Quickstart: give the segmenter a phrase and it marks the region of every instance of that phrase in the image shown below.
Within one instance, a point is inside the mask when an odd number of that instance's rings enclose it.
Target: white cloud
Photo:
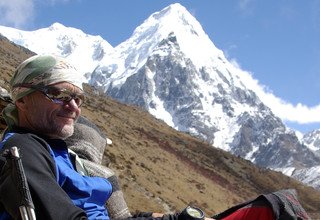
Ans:
[[[235,60],[232,61],[231,55],[232,51],[237,49],[238,48],[236,44],[229,44],[227,48],[223,50],[223,52],[227,59],[231,59],[231,62],[235,61],[234,62],[234,64],[237,63]]]
[[[271,108],[274,114],[281,118],[284,122],[285,121],[293,122],[301,124],[315,123],[319,123],[320,121],[320,104],[316,106],[310,107],[305,105],[301,103],[294,105],[283,100],[275,96],[271,93],[264,93],[266,94],[262,94],[263,102]]]
[[[16,28],[20,28],[24,26],[29,22],[32,22],[34,15],[35,11],[34,10],[34,1],[32,0],[0,0],[0,13],[1,15],[0,20],[0,24],[11,26]]]
[[[0,25],[11,26],[9,27],[20,28],[29,27],[33,25],[33,20],[36,14],[35,5],[40,5],[38,4],[49,6],[53,6],[59,3],[66,3],[71,1],[73,0],[0,0]]]
[[[281,14],[282,18],[284,18],[288,20],[294,21],[294,20],[298,15],[298,14],[297,10],[290,5],[283,5],[280,9],[280,16]]]
[[[231,60],[232,65],[239,70],[241,75],[243,83],[244,81],[247,87],[256,93],[262,102],[269,107],[276,116],[280,118],[284,121],[301,124],[320,123],[320,104],[312,107],[299,103],[296,105],[294,105],[277,97],[265,86],[259,84],[258,80],[254,79],[250,72],[241,70],[239,63],[235,60]]]
[[[247,10],[247,9],[249,5],[251,1],[252,3],[252,0],[240,0],[239,2],[239,6],[241,10]]]

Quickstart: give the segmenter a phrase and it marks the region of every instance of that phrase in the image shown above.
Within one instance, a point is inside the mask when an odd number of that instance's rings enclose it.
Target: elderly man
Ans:
[[[37,219],[45,220],[84,219],[110,219],[105,205],[112,193],[112,185],[106,178],[87,176],[77,170],[76,156],[69,152],[65,139],[73,135],[75,123],[81,112],[81,106],[85,100],[79,75],[75,68],[63,59],[55,56],[47,55],[37,55],[28,59],[19,65],[10,83],[13,102],[4,109],[3,114],[8,127],[0,144],[1,152],[14,146],[19,148],[35,209]],[[10,163],[6,163],[5,158],[0,158],[0,219],[20,219],[19,212],[20,199],[16,188],[15,179],[11,173]],[[141,213],[134,217],[128,219],[189,219],[190,215],[182,218],[186,213],[165,215],[157,213]]]
[[[36,55],[26,60],[18,67],[10,83],[14,105],[10,105],[5,108],[3,114],[8,126],[1,145],[2,151],[16,145],[19,148],[36,211],[37,219],[83,219],[87,218],[96,219],[108,219],[108,214],[104,206],[112,191],[111,184],[103,178],[83,176],[76,172],[70,158],[64,139],[72,135],[74,130],[74,124],[81,112],[80,106],[85,101],[79,74],[74,67],[61,58],[53,56],[40,56]],[[8,216],[18,220],[18,202],[15,197],[12,179],[9,172],[4,169],[0,177],[0,199],[5,211],[1,217]]]

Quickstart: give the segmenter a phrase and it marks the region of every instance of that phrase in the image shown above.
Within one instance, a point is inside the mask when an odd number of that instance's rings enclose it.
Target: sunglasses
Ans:
[[[83,93],[74,93],[69,90],[65,89],[62,89],[51,86],[42,86],[44,87],[34,85],[26,84],[18,84],[14,86],[17,87],[21,87],[30,88],[40,92],[46,96],[51,101],[56,104],[63,105],[70,102],[72,100],[74,100],[77,106],[79,107],[83,104],[85,97]]]

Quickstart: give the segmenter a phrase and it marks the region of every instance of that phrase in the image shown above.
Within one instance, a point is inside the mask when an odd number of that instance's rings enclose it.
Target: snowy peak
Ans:
[[[227,62],[221,50],[217,49],[202,28],[199,22],[180,4],[176,3],[165,8],[159,12],[154,13],[135,29],[134,32],[130,38],[116,47],[111,55],[101,61],[98,68],[94,71],[92,79],[90,81],[91,84],[99,87],[103,86],[106,92],[110,85],[119,86],[123,85],[126,79],[134,74],[146,63],[148,58],[153,55],[166,55],[163,49],[165,48],[161,43],[170,39],[176,39],[173,43],[175,48],[186,57],[191,60],[197,71],[205,66],[213,66],[215,67]]]
[[[99,36],[95,36],[89,35],[78,29],[70,27],[66,27],[59,23],[54,23],[49,27],[40,29],[33,31],[24,31],[2,26],[0,26],[0,33],[5,36],[10,40],[31,50],[38,54],[43,54],[48,53],[55,54],[66,57],[79,69],[82,74],[91,73],[98,64],[98,63],[106,54],[111,52],[113,48],[109,43]]]
[[[48,30],[53,31],[57,31],[64,30],[67,28],[65,26],[57,22],[53,23],[50,27],[49,25]]]
[[[131,43],[137,42],[138,45],[146,41],[150,42],[157,43],[164,39],[168,38],[170,34],[176,36],[178,42],[181,50],[183,52],[194,61],[196,65],[200,68],[205,65],[210,57],[218,55],[224,57],[222,51],[217,49],[209,38],[198,21],[180,4],[176,3],[169,6],[160,11],[153,14],[140,25],[134,32],[131,38]],[[156,46],[155,44],[151,45],[149,44],[151,51]]]
[[[151,23],[153,27],[158,25],[160,31],[162,31],[164,35],[165,38],[170,32],[174,31],[177,35],[182,34],[186,36],[195,35],[197,36],[202,35],[206,35],[199,23],[184,7],[177,3],[164,8],[162,11],[153,14],[145,21],[143,26],[150,26]]]

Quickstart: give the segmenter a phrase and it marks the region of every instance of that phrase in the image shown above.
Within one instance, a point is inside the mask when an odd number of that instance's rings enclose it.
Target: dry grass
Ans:
[[[15,68],[24,60],[29,57],[36,53],[34,53],[29,50],[17,45],[16,45],[9,41],[4,37],[0,34],[0,59],[1,75],[0,86],[4,86],[6,87],[9,81],[9,80],[13,73]]]

